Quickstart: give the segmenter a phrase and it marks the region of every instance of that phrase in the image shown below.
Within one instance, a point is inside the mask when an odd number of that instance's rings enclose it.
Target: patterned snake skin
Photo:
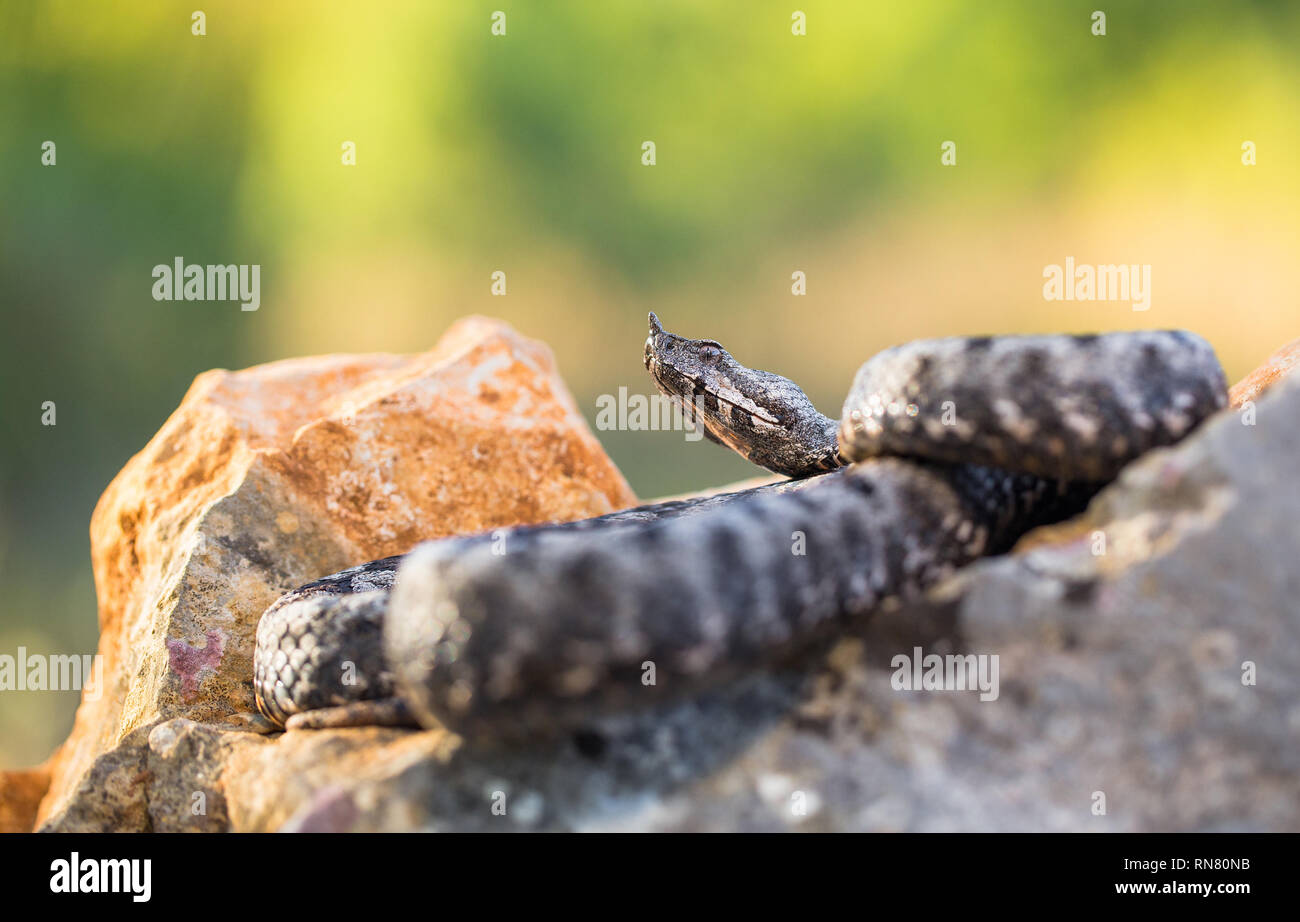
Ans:
[[[378,722],[447,726],[469,736],[531,735],[573,726],[598,713],[688,693],[792,655],[855,619],[912,597],[975,558],[1005,550],[1029,528],[1074,514],[1128,462],[1154,447],[1173,444],[1227,402],[1224,374],[1211,348],[1199,336],[1179,331],[918,341],[880,353],[859,369],[838,422],[820,414],[793,381],[738,364],[718,343],[667,334],[652,313],[644,363],[661,391],[675,399],[708,437],[793,480],[721,496],[646,506],[588,520],[430,542],[405,555],[362,565],[291,591],[268,609],[258,626],[254,684],[260,709],[272,721],[292,727]]]

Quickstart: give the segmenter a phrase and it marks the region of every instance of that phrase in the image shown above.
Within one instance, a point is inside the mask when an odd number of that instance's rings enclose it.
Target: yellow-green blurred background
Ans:
[[[1253,2],[826,2],[286,2],[11,2],[0,3],[0,438],[0,654],[93,652],[97,635],[86,526],[100,491],[173,409],[196,373],[319,352],[426,349],[456,316],[489,312],[548,342],[589,420],[598,394],[649,390],[640,361],[647,309],[678,333],[719,338],[741,361],[793,376],[833,416],[857,365],[881,346],[931,335],[1186,326],[1211,340],[1234,380],[1300,331],[1296,286],[1300,217],[1300,4]],[[640,496],[654,496],[742,478],[754,470],[722,449],[671,433],[599,433]],[[154,302],[151,268],[180,256],[193,263],[260,263],[263,301],[255,314],[224,302]],[[77,693],[0,692],[0,767],[37,762],[68,732]],[[1043,300],[1043,266],[1076,261],[1152,265],[1152,306]],[[490,295],[490,275],[507,272],[508,296]],[[808,295],[791,296],[792,271],[807,272]],[[940,166],[940,145],[957,142],[957,166]],[[807,12],[807,36],[791,35],[792,10]],[[57,402],[57,427],[40,425],[44,400]],[[43,141],[57,142],[57,166],[40,165]],[[491,36],[490,15],[505,10],[507,35]],[[642,141],[657,143],[657,165],[641,165]],[[206,12],[207,35],[191,35],[193,9]],[[357,166],[339,162],[345,140],[357,143]],[[1108,14],[1104,38],[1090,31],[1097,6]],[[1242,165],[1242,142],[1257,144],[1258,165]]]

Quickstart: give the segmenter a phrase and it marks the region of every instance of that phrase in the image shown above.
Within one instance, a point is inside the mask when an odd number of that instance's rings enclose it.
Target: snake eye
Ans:
[[[700,348],[698,353],[701,360],[710,363],[716,362],[720,356],[721,352],[719,348],[711,345],[705,345]]]

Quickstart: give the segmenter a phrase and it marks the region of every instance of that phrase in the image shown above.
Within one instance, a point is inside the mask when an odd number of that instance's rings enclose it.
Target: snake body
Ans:
[[[1223,371],[1207,342],[1185,331],[922,340],[881,352],[859,369],[838,422],[820,414],[793,381],[739,364],[714,340],[689,340],[664,331],[652,313],[644,363],[661,391],[678,401],[709,438],[792,480],[729,494],[641,507],[591,519],[425,543],[407,555],[364,564],[291,591],[266,610],[258,627],[254,683],[260,710],[279,725],[322,726],[327,713],[337,722],[412,721],[481,736],[531,734],[572,726],[599,712],[694,691],[796,653],[855,619],[911,598],[971,560],[1007,549],[1026,529],[1073,514],[1126,464],[1152,448],[1174,443],[1227,402]]]

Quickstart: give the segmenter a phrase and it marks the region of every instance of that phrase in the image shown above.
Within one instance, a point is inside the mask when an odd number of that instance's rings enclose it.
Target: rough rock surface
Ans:
[[[96,700],[83,698],[72,734],[50,764],[50,786],[37,818],[49,828],[225,828],[225,805],[216,787],[228,751],[263,744],[251,686],[255,626],[262,610],[281,593],[310,579],[370,559],[406,551],[421,540],[515,524],[586,517],[629,506],[636,498],[594,438],[558,375],[549,349],[488,318],[466,318],[452,327],[431,352],[415,355],[325,356],[284,361],[236,372],[210,371],[198,376],[181,404],[146,447],[126,465],[101,497],[91,522],[92,556],[98,595],[105,693]],[[191,813],[187,800],[206,791],[207,813]]]
[[[46,829],[427,830],[1300,830],[1300,531],[1300,492],[1294,488],[1294,458],[1300,455],[1300,377],[1290,377],[1259,397],[1251,414],[1227,409],[1179,446],[1153,453],[1127,469],[1077,520],[1034,533],[1011,555],[978,563],[936,589],[924,603],[874,618],[820,653],[706,695],[640,713],[608,718],[551,742],[492,746],[443,732],[369,728],[260,735],[228,718],[216,721],[172,709],[164,720],[134,730],[77,776],[77,793]],[[902,690],[893,687],[894,656],[925,653],[998,655],[998,696],[983,702],[978,691]],[[195,666],[200,701],[221,690]],[[199,640],[187,655],[201,663],[206,646]]]

